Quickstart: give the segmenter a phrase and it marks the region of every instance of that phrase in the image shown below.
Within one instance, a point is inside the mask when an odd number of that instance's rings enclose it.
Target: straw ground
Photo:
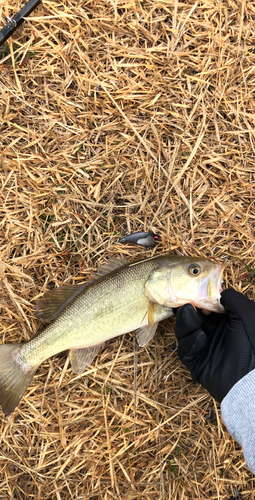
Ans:
[[[133,261],[169,250],[174,254],[207,256],[226,264],[225,283],[255,299],[254,278],[254,118],[255,7],[251,2],[226,0],[220,1],[104,1],[44,0],[29,19],[0,50],[1,178],[0,228],[1,342],[24,342],[34,335],[39,326],[34,314],[36,299],[48,289],[66,283],[83,283],[109,258],[118,254]],[[175,346],[174,320],[162,322],[153,342],[139,350],[132,333],[108,342],[89,370],[80,377],[72,374],[67,352],[44,362],[14,414],[0,419],[0,498],[49,500],[86,499],[100,500],[209,499],[228,500],[238,490],[246,500],[255,498],[253,476],[245,464],[240,446],[231,438],[221,420],[219,408],[204,389],[192,382],[190,375],[178,359]],[[163,243],[152,251],[118,245],[117,238],[129,232],[151,229],[163,236]],[[13,16],[23,5],[20,0],[0,0],[0,16]]]

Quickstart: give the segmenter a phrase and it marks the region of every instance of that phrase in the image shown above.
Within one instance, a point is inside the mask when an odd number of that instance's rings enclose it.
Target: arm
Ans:
[[[242,446],[245,460],[248,466],[253,473],[255,473],[255,400],[254,396],[255,386],[255,369],[254,369],[236,383],[221,402],[221,406],[222,418],[229,432],[236,441]]]
[[[221,403],[222,417],[231,435],[242,445],[246,461],[250,469],[255,473],[255,400],[254,396],[255,384],[255,303],[236,291],[229,289],[222,292],[221,301],[227,311],[224,315],[213,313],[206,317],[200,311],[196,311],[189,303],[180,308],[177,314],[175,330],[178,341],[178,354],[180,358],[190,371],[194,381],[201,383],[216,400]]]

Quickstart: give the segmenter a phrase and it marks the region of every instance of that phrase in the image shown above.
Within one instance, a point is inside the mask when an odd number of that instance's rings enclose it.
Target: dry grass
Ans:
[[[247,268],[254,268],[254,195],[255,109],[254,88],[255,6],[247,1],[142,1],[67,1],[45,0],[9,42],[10,54],[0,51],[1,175],[1,268],[1,342],[19,342],[29,339],[38,328],[34,313],[35,297],[56,284],[83,282],[109,257],[118,254],[135,259],[170,249],[173,253],[208,256],[227,263],[226,284],[255,297],[254,278]],[[110,341],[84,376],[73,376],[66,353],[49,360],[41,366],[16,412],[6,419],[1,412],[0,499],[79,500],[230,499],[236,486],[244,500],[255,499],[253,476],[247,468],[240,448],[227,433],[216,407],[207,392],[192,382],[188,371],[181,365],[174,348],[174,321],[162,322],[154,340],[137,354],[132,334]],[[164,243],[149,253],[138,247],[125,247],[117,244],[117,238],[129,231],[153,229],[164,237]],[[22,1],[0,0],[1,19],[20,10]],[[137,395],[135,397],[135,366],[137,362]],[[206,418],[216,410],[216,420]]]

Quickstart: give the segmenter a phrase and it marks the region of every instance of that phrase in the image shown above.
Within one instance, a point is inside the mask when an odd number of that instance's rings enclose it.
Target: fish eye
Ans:
[[[188,267],[188,271],[191,276],[196,276],[200,274],[201,270],[201,268],[199,264],[194,264],[196,263],[192,264]]]

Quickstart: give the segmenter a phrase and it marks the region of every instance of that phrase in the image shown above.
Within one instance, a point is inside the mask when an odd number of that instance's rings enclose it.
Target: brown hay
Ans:
[[[135,1],[45,1],[9,41],[10,54],[0,51],[1,179],[1,342],[19,342],[29,339],[38,328],[34,313],[35,298],[55,284],[83,282],[109,257],[120,254],[132,260],[170,250],[174,253],[212,257],[228,265],[225,283],[255,299],[254,278],[248,269],[254,269],[254,131],[254,41],[255,7],[248,2]],[[246,467],[240,447],[229,435],[220,418],[219,409],[204,389],[192,382],[190,375],[178,360],[174,343],[174,320],[162,322],[154,340],[143,349],[134,348],[133,334],[110,341],[84,376],[74,376],[65,353],[43,363],[16,412],[6,419],[1,412],[0,498],[65,500],[74,499],[110,500],[165,499],[229,499],[235,486],[246,500],[255,499],[253,475]],[[117,244],[117,238],[131,231],[149,229],[159,232],[164,237],[164,244],[149,252],[137,247],[127,247]],[[10,3],[0,0],[1,20],[6,15],[13,16],[23,5],[20,0]]]

